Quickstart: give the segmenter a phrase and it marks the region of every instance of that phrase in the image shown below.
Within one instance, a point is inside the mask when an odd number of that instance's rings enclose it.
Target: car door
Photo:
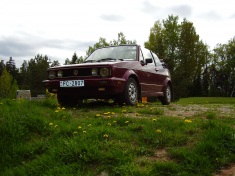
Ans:
[[[142,65],[141,72],[139,77],[141,86],[142,94],[142,96],[158,96],[161,91],[162,91],[163,83],[165,79],[164,70],[161,63],[156,54],[152,53],[151,51],[144,48],[141,49],[142,59],[140,55],[140,59],[141,61],[141,58],[145,64]]]

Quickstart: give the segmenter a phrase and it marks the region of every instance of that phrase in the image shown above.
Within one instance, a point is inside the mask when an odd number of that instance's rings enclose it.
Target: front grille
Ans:
[[[81,68],[77,69],[76,68],[72,69],[64,69],[63,72],[63,77],[68,77],[75,76],[79,77],[82,76],[80,77],[85,76],[91,76],[91,68]]]

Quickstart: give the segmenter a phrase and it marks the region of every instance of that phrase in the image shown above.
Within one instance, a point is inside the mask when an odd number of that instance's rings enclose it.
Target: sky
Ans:
[[[58,60],[62,66],[67,58],[71,59],[75,51],[78,57],[85,56],[88,48],[98,42],[100,37],[105,38],[107,42],[118,38],[118,33],[123,32],[127,40],[136,40],[138,44],[144,46],[144,42],[148,41],[150,30],[156,21],[161,21],[167,19],[169,15],[179,16],[179,24],[184,18],[193,23],[197,33],[202,41],[209,46],[211,50],[219,43],[225,44],[235,36],[235,0],[144,0],[0,0],[0,60],[8,61],[11,56],[15,61],[17,68],[21,66],[24,60],[28,61],[33,58],[38,54],[46,55],[52,60]]]

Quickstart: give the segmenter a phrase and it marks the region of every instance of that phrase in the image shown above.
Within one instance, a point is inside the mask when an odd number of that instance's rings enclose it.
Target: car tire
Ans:
[[[126,104],[127,105],[135,105],[136,103],[137,101],[138,103],[138,86],[135,80],[136,79],[130,78],[129,78],[126,83],[126,85],[124,91],[124,101]]]
[[[169,105],[171,103],[172,97],[172,93],[171,88],[169,84],[168,83],[164,91],[164,96],[163,97],[159,97],[160,101],[161,101],[162,105]]]

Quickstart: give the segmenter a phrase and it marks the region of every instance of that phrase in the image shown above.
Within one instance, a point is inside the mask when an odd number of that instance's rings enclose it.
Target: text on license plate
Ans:
[[[83,87],[84,85],[84,80],[70,80],[66,81],[60,81],[60,87]]]

